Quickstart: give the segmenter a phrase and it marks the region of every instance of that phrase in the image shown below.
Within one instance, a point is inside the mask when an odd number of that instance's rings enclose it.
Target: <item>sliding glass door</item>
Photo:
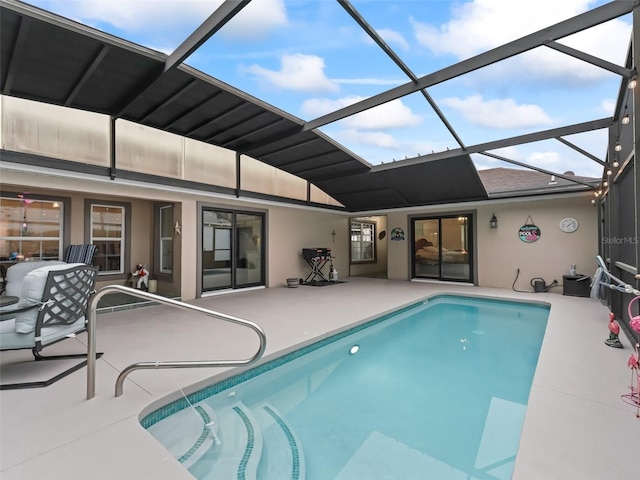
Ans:
[[[445,216],[413,219],[412,224],[413,253],[412,276],[416,278],[427,278],[468,282],[473,282],[472,239],[472,215],[460,215],[443,217]]]
[[[258,215],[250,213],[236,213],[234,225],[235,239],[235,288],[250,286],[260,285],[264,284],[263,273],[263,259],[264,257],[262,248],[263,240],[263,215]]]
[[[264,285],[264,248],[262,239],[264,238],[264,215],[254,213],[218,210],[205,208],[202,212],[202,229],[201,276],[203,292],[224,289]]]

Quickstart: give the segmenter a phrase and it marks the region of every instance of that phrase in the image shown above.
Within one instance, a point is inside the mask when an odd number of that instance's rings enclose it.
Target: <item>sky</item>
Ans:
[[[395,63],[373,42],[336,0],[254,0],[184,62],[193,67],[307,122],[330,112],[410,81]],[[492,141],[612,116],[621,82],[620,76],[545,47],[539,48],[426,89],[466,147]],[[350,0],[352,4],[417,77],[431,73],[594,8],[608,2],[580,0],[538,0],[532,3],[510,0]],[[380,164],[460,147],[419,91],[370,110],[321,127],[321,131],[370,164]],[[168,55],[221,5],[221,0],[29,0],[31,4]],[[602,177],[602,166],[555,139],[491,151],[501,156],[558,173],[572,171],[577,175]],[[564,44],[623,67],[631,36],[631,14],[560,40]],[[606,129],[565,137],[568,141],[604,161],[607,147]],[[511,164],[476,154],[471,156],[477,168],[515,167]]]

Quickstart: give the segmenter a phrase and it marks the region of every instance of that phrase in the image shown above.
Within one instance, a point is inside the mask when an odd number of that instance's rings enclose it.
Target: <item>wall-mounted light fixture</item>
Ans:
[[[493,214],[489,222],[489,227],[492,228],[497,228],[498,224],[498,221],[495,215],[496,214]]]

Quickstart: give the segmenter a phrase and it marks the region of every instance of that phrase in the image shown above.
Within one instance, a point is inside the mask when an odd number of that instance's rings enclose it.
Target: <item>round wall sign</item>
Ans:
[[[404,239],[404,231],[401,227],[396,227],[391,230],[390,235],[390,240],[395,241],[403,241]]]
[[[519,237],[523,242],[530,243],[537,241],[540,238],[541,234],[540,228],[535,225],[531,224],[525,224],[520,228],[518,233]]]
[[[559,226],[562,231],[566,233],[570,233],[575,232],[578,228],[579,225],[577,220],[573,218],[568,217],[561,220]]]

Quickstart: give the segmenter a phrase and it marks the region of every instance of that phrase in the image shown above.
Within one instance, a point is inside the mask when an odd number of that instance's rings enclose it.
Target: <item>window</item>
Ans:
[[[366,262],[374,262],[376,259],[375,244],[375,234],[376,224],[372,222],[362,221],[354,218],[351,222],[350,232],[351,246],[351,263]]]
[[[90,242],[98,247],[97,252],[94,258],[94,264],[100,268],[99,274],[117,274],[124,273],[125,229],[125,207],[110,205],[91,204],[91,213]]]
[[[160,225],[159,238],[160,243],[159,247],[160,255],[159,267],[161,273],[172,273],[173,249],[173,238],[172,234],[173,230],[173,206],[165,206],[160,208],[160,216],[159,227]]]
[[[0,197],[0,217],[2,221],[0,225],[0,261],[39,260],[58,260],[62,258],[63,240],[63,202],[61,201],[31,199],[24,195],[11,198],[7,197]]]

